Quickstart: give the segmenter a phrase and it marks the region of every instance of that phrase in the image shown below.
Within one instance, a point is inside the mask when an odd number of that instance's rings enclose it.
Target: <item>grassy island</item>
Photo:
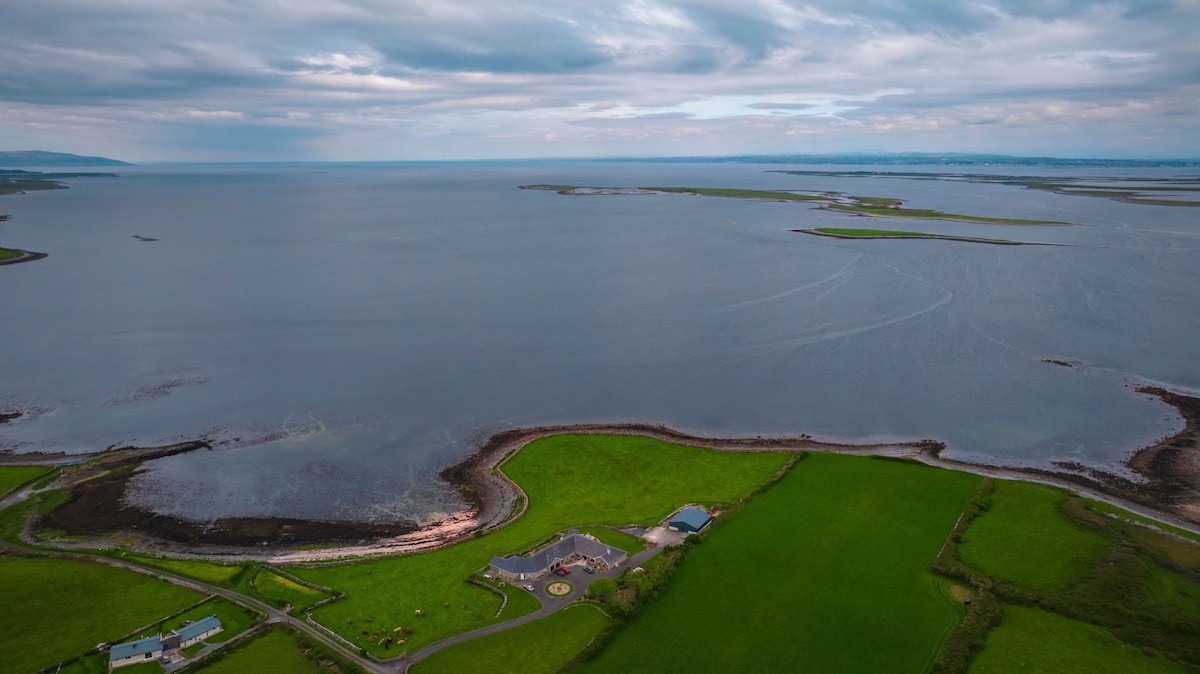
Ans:
[[[798,229],[793,231],[800,233],[846,239],[929,239],[1000,245],[1032,245],[1008,240],[956,236],[907,231],[868,229],[831,228],[816,228],[814,229]]]
[[[1068,225],[1072,223],[1058,221],[989,217],[948,213],[931,209],[918,209],[904,208],[902,200],[890,197],[854,196],[838,192],[824,191],[792,191],[691,187],[592,187],[550,184],[521,185],[521,189],[554,191],[566,195],[635,195],[676,194],[785,202],[807,202],[817,204],[821,208],[865,216],[950,220],[989,224],[1036,225]]]

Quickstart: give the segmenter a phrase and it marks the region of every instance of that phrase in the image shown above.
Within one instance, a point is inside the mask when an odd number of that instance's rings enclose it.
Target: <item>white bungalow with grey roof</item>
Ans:
[[[163,651],[162,639],[158,635],[116,645],[110,649],[109,670],[128,665],[151,661],[160,656]]]
[[[702,531],[711,524],[712,517],[705,509],[694,506],[686,506],[678,511],[668,522],[668,528],[674,531],[684,533],[685,535]]]
[[[490,567],[495,574],[509,581],[539,580],[560,567],[581,561],[593,567],[599,572],[603,572],[619,564],[628,557],[625,551],[609,546],[590,536],[580,534],[572,528],[564,538],[526,557],[513,556],[505,557],[494,557],[490,563]]]

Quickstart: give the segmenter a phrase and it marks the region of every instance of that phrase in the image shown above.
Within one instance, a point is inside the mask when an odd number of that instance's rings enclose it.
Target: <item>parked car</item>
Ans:
[[[567,567],[560,567],[559,571],[560,571],[564,572],[560,575],[569,575],[571,570]]]
[[[525,584],[523,587],[527,590],[531,592],[535,592],[535,587],[531,584]]]
[[[583,566],[583,571],[589,574],[593,574],[595,573],[595,569],[589,566]]]
[[[563,568],[559,568],[554,571],[553,574],[561,577],[567,575],[567,571]]]

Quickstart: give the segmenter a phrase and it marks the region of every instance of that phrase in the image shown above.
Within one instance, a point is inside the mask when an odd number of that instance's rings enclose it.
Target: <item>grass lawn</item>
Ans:
[[[299,584],[266,568],[262,568],[255,576],[253,582],[257,594],[268,602],[281,608],[287,604],[291,604],[296,611],[328,598],[330,594]]]
[[[54,470],[54,467],[34,466],[1,466],[0,471],[0,496],[6,494],[11,490],[35,479]]]
[[[410,671],[416,674],[472,674],[477,673],[554,674],[598,635],[609,620],[599,609],[588,605],[576,605],[529,624],[476,639],[444,649],[415,665]]]
[[[581,533],[589,534],[606,544],[625,551],[630,556],[644,550],[646,546],[641,539],[622,532],[605,527],[584,527],[579,529]]]
[[[310,568],[290,567],[289,572],[317,584],[345,592],[348,597],[315,610],[316,619],[377,656],[397,656],[398,648],[378,646],[378,637],[393,634],[396,626],[414,630],[403,649],[410,652],[442,638],[536,610],[533,599],[517,598],[523,591],[506,587],[511,600],[501,616],[494,616],[502,601],[498,595],[464,581],[487,564],[492,557],[528,550],[558,530],[588,525],[652,524],[685,503],[733,503],[772,477],[793,456],[789,453],[732,453],[682,446],[640,437],[567,435],[541,439],[525,447],[504,466],[504,471],[527,491],[530,506],[524,516],[498,531],[429,553]],[[414,615],[417,609],[425,611],[425,616]]]
[[[943,544],[980,477],[906,462],[829,454],[813,453],[735,516],[712,530],[682,563],[658,600],[646,606],[582,672],[646,671],[782,671],[825,672],[918,672],[928,669],[961,616],[961,607],[945,595],[944,582],[927,569]]]
[[[1003,625],[990,632],[984,647],[969,669],[970,674],[997,674],[1013,672],[1024,672],[1054,674],[1090,674],[1139,672],[1146,673],[1189,671],[1185,666],[1170,661],[1157,654],[1153,657],[1147,656],[1138,648],[1122,642],[1102,628],[1037,609],[1012,606],[1005,608]]]
[[[251,672],[269,672],[273,674],[311,674],[316,668],[316,660],[310,656],[317,654],[316,649],[307,655],[292,634],[279,629],[269,629],[261,636],[253,639],[247,644],[236,647],[223,657],[197,670],[210,674],[243,674]]]
[[[0,557],[0,589],[4,610],[0,611],[0,654],[0,673],[36,671],[91,649],[99,642],[109,642],[157,619],[175,612],[199,600],[199,593],[129,571],[92,563],[46,558],[7,557]]]
[[[1069,497],[1066,491],[1057,488],[1032,483],[997,480],[990,509],[975,520],[964,534],[958,552],[962,561],[991,576],[1019,584],[1038,592],[1054,592],[1082,579],[1112,543],[1099,535],[1082,529],[1069,522],[1058,509],[1058,503]]]
[[[158,568],[179,575],[214,584],[228,586],[246,568],[240,564],[227,564],[198,560],[159,558],[133,554],[126,554],[115,558],[142,565]]]
[[[18,251],[4,248],[0,248],[0,261],[11,259],[18,257],[22,254]]]
[[[151,636],[155,634],[181,628],[188,621],[195,622],[215,614],[221,622],[223,631],[205,640],[206,643],[223,643],[240,634],[254,625],[259,617],[256,613],[219,597],[215,597],[151,629],[144,636]]]

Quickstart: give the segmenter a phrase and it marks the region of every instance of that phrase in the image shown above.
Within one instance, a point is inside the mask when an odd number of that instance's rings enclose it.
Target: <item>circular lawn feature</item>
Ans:
[[[548,584],[546,587],[546,592],[551,595],[560,597],[568,595],[574,590],[571,584],[563,581],[558,581]]]

